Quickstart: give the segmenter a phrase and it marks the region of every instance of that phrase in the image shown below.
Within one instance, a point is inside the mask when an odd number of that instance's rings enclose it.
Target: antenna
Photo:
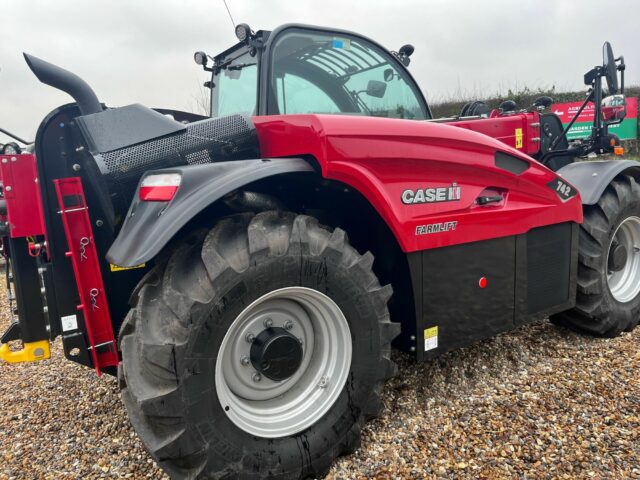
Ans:
[[[235,29],[236,25],[234,21],[231,13],[227,4],[226,0],[223,0],[223,2],[228,13],[230,20],[232,24],[232,27],[234,30],[235,33]]]

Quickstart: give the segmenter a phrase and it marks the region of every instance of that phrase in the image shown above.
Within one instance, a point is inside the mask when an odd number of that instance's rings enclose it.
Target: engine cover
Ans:
[[[77,123],[92,155],[107,185],[116,214],[126,213],[140,178],[145,171],[186,165],[255,158],[259,157],[258,139],[251,118],[239,115],[207,119],[185,124],[176,121],[151,109],[138,105],[131,105],[77,118]]]

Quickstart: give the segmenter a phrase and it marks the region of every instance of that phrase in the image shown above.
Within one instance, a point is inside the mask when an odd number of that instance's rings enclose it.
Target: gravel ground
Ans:
[[[472,478],[631,478],[640,479],[640,330],[613,340],[585,338],[542,322],[419,365],[399,353],[400,375],[385,387],[386,412],[364,430],[362,448],[335,463],[329,479]],[[113,377],[97,378],[94,372],[64,360],[60,342],[55,341],[50,361],[24,365],[0,365],[0,479],[166,478],[144,450],[127,420]],[[0,328],[4,329],[9,321],[3,285],[0,289]]]

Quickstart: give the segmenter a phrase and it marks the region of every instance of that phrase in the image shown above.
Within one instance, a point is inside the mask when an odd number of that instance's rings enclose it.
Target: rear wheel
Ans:
[[[633,177],[622,175],[611,182],[596,205],[585,206],[584,221],[580,230],[577,302],[575,308],[552,317],[552,321],[580,331],[600,336],[613,337],[624,331],[631,331],[638,323],[640,312],[640,187]]]
[[[256,215],[240,215],[224,219],[204,237],[195,235],[182,244],[140,284],[137,303],[128,315],[121,332],[122,361],[119,371],[122,396],[134,427],[152,456],[173,478],[264,478],[281,479],[323,476],[337,456],[353,451],[359,444],[360,430],[366,418],[378,415],[382,406],[380,395],[383,381],[395,372],[395,365],[389,360],[390,342],[400,329],[390,322],[386,304],[392,288],[381,286],[372,271],[372,254],[360,255],[350,246],[342,229],[328,230],[311,217],[278,212],[267,212]]]

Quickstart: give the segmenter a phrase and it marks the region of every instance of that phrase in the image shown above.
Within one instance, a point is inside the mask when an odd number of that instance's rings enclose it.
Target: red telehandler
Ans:
[[[577,161],[593,154],[622,153],[617,138],[607,127],[624,119],[624,63],[605,42],[603,62],[584,76],[596,114],[590,138],[570,144],[559,118],[547,110],[552,100],[544,96],[522,111],[511,101],[492,111],[480,102],[469,103],[456,118],[433,119],[424,97],[408,70],[413,46],[391,51],[357,33],[293,24],[255,33],[243,23],[236,28],[238,43],[214,57],[196,51],[195,60],[210,75],[211,117],[134,105],[108,109],[80,77],[26,53],[27,65],[42,82],[69,93],[76,101],[53,110],[42,122],[28,153],[14,143],[0,155],[3,197],[0,206],[3,251],[15,321],[3,335],[0,357],[11,363],[49,358],[49,342],[60,335],[67,359],[117,377],[131,422],[153,458],[174,478],[294,479],[324,476],[335,458],[358,448],[363,423],[381,412],[381,385],[398,370],[390,358],[391,344],[421,361],[547,316],[554,322],[589,334],[614,337],[637,326],[640,309],[640,164],[630,160]],[[20,350],[10,350],[8,343],[19,340]]]

